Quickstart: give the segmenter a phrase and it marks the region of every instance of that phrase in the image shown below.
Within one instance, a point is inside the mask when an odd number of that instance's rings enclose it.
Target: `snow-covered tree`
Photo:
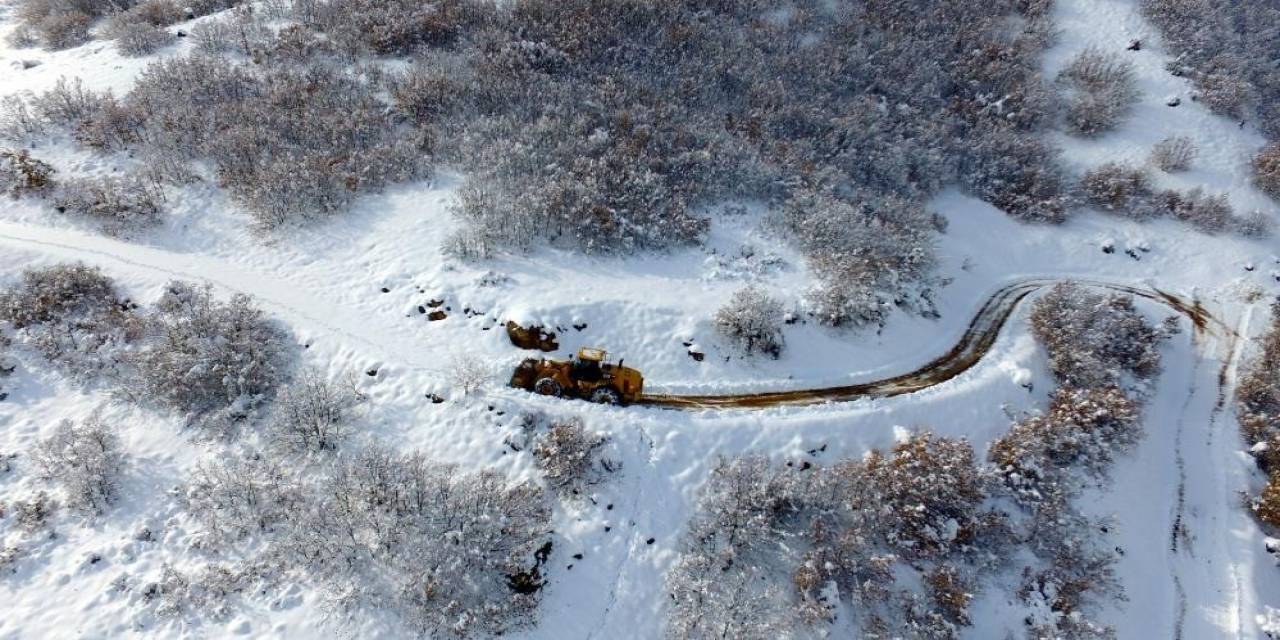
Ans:
[[[747,286],[735,292],[729,301],[716,312],[714,319],[715,328],[719,334],[747,355],[758,353],[778,358],[785,345],[783,334],[784,309],[781,302],[759,287]]]

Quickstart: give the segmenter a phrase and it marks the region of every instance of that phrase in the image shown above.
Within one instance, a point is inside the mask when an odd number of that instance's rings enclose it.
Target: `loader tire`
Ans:
[[[621,404],[621,396],[615,389],[607,387],[599,387],[591,395],[590,400],[595,403],[602,404],[617,405]]]
[[[552,378],[548,377],[544,377],[536,381],[533,388],[534,392],[540,395],[555,397],[562,397],[562,388],[559,382]]]

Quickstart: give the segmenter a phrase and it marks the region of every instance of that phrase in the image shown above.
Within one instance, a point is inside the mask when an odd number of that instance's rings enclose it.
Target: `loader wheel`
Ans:
[[[535,393],[546,396],[559,397],[562,395],[562,389],[560,384],[553,378],[546,377],[536,380],[533,388]]]
[[[617,405],[621,403],[621,398],[619,393],[612,388],[606,387],[599,387],[592,393],[590,398],[593,403],[604,404]]]

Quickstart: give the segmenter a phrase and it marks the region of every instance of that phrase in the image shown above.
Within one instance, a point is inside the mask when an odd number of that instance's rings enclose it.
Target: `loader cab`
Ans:
[[[597,382],[604,378],[604,367],[603,362],[608,354],[604,350],[595,348],[581,348],[571,361],[572,377],[576,380],[588,382]]]

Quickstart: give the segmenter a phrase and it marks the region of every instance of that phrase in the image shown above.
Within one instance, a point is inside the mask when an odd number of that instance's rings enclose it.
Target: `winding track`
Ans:
[[[220,287],[252,295],[269,308],[374,349],[395,360],[403,360],[404,353],[367,334],[371,328],[381,338],[392,338],[393,342],[416,339],[396,326],[311,297],[294,285],[277,282],[216,258],[177,253],[74,231],[0,222],[0,243],[93,262],[113,262],[125,267],[161,273],[169,276],[209,281]],[[991,295],[973,318],[957,344],[941,356],[912,371],[885,379],[832,387],[721,395],[644,395],[638,404],[682,410],[719,409],[754,409],[787,405],[809,405],[907,394],[944,383],[970,369],[987,354],[1017,306],[1031,294],[1065,281],[1128,294],[1157,302],[1190,319],[1198,332],[1207,330],[1210,323],[1228,333],[1235,332],[1210,314],[1197,302],[1154,288],[1148,289],[1102,281],[1073,278],[1026,278],[1009,283]],[[430,370],[428,365],[402,361],[409,369]]]
[[[912,371],[885,379],[832,387],[756,393],[717,395],[644,395],[640,404],[678,409],[757,408],[785,405],[808,405],[876,397],[887,397],[911,393],[946,382],[971,368],[987,354],[1016,307],[1031,294],[1060,283],[1069,282],[1128,294],[1157,302],[1190,319],[1197,332],[1205,331],[1211,323],[1228,332],[1233,330],[1212,316],[1200,303],[1155,288],[1147,289],[1095,280],[1038,278],[1020,280],[1002,287],[989,298],[974,317],[959,342],[943,355]]]

